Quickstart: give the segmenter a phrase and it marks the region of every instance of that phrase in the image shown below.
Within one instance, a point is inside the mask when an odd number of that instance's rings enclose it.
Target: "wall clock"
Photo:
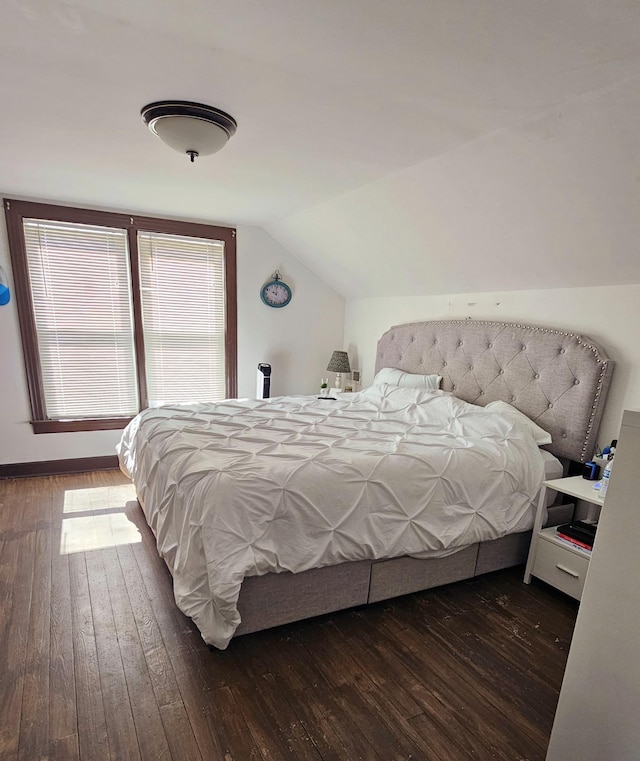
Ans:
[[[290,303],[292,296],[291,288],[281,279],[280,273],[277,270],[272,277],[273,279],[263,285],[260,294],[262,300],[267,306],[275,308],[282,308]]]

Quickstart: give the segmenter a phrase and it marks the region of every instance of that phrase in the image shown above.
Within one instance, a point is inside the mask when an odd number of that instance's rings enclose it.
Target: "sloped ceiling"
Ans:
[[[6,0],[0,29],[0,187],[4,194],[222,222],[262,226],[345,297],[425,294],[640,282],[640,4],[635,0],[349,0],[267,0],[114,1]],[[238,132],[222,152],[193,163],[164,146],[145,129],[138,114],[145,103],[166,98],[194,100],[222,108],[238,119]]]

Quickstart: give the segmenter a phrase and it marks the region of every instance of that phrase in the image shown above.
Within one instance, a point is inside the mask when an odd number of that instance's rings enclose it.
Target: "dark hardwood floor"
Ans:
[[[0,760],[115,760],[246,761],[391,759],[535,761],[544,759],[577,609],[575,602],[541,585],[523,586],[519,568],[466,582],[233,640],[227,651],[208,651],[193,624],[174,607],[170,578],[127,481],[116,470],[89,474],[0,481]]]

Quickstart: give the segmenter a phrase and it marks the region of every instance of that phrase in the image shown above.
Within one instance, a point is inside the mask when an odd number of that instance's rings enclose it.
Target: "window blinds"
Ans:
[[[47,416],[52,419],[115,417],[134,415],[139,409],[137,389],[129,265],[126,231],[113,228],[30,219],[25,219],[23,224]]]
[[[225,398],[225,282],[224,245],[222,241],[150,232],[138,232],[138,242],[147,385],[149,406],[164,404],[219,400]]]

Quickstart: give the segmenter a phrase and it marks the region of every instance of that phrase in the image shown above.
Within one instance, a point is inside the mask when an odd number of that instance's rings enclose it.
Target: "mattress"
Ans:
[[[206,642],[225,648],[240,621],[236,603],[244,577],[284,571],[297,572],[352,561],[411,556],[443,557],[467,546],[531,528],[534,519],[531,507],[544,476],[543,457],[526,427],[444,392],[381,386],[331,402],[310,397],[290,397],[267,400],[230,400],[214,405],[191,405],[145,410],[125,429],[119,449],[121,467],[133,479],[148,522],[156,536],[158,548],[173,573],[176,603],[198,626]]]
[[[564,474],[563,466],[561,461],[549,452],[541,449],[540,453],[543,459],[544,475],[544,480],[550,480],[562,478]],[[546,507],[548,508],[554,500],[557,495],[550,488],[547,492],[547,500]]]

